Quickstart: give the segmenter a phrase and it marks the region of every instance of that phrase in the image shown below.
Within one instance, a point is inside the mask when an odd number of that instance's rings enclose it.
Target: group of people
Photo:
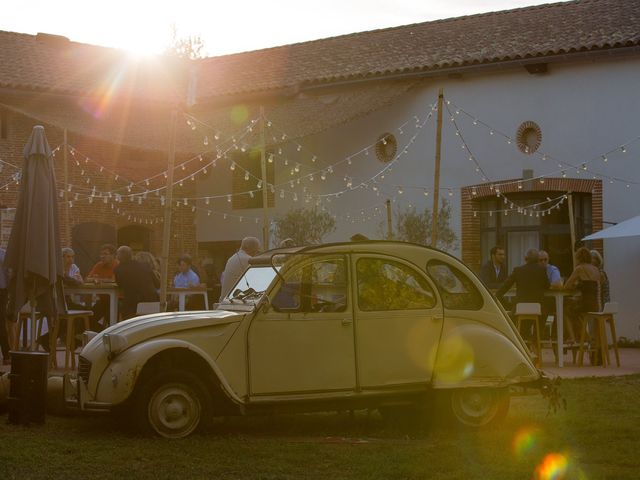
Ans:
[[[138,303],[145,302],[158,302],[161,275],[159,262],[154,255],[147,251],[134,252],[131,247],[124,245],[117,248],[111,244],[105,244],[100,247],[99,260],[91,269],[84,278],[75,262],[75,251],[68,247],[62,249],[63,271],[63,286],[76,287],[85,283],[115,283],[120,291],[119,314],[121,319],[127,319],[136,315]],[[8,286],[9,276],[4,266],[5,249],[0,248],[0,348],[3,364],[10,364],[10,351],[18,348],[17,327],[17,319],[12,315],[8,315]],[[230,291],[248,266],[249,258],[258,254],[261,249],[260,241],[254,237],[247,237],[242,240],[240,249],[229,258],[221,278],[221,301]],[[173,287],[178,288],[190,288],[202,286],[201,277],[195,269],[191,257],[184,253],[177,261],[177,272],[173,279]],[[96,301],[92,306],[91,330],[100,331],[109,324],[110,312],[109,296],[99,294]],[[77,296],[65,296],[67,310],[83,310],[87,308]],[[198,309],[207,307],[197,302],[202,298],[187,299],[187,309]],[[49,346],[49,340],[45,333],[37,342],[46,350]]]
[[[514,300],[511,304],[514,310],[517,303],[540,303],[542,313],[539,327],[542,332],[542,327],[548,315],[552,315],[556,309],[552,298],[544,296],[546,289],[562,289],[578,291],[578,295],[566,298],[565,325],[567,343],[576,343],[582,317],[585,312],[600,311],[603,305],[610,301],[608,278],[603,268],[603,258],[597,250],[589,250],[582,245],[575,251],[575,267],[569,277],[563,282],[559,269],[550,262],[549,253],[543,250],[529,249],[525,255],[525,264],[514,268],[508,275],[505,265],[505,249],[496,245],[490,252],[490,260],[482,266],[479,276],[488,288],[495,291],[497,297],[509,309],[509,305],[503,297],[515,284],[516,288]],[[521,332],[526,339],[531,335],[531,326],[524,326],[525,330]]]

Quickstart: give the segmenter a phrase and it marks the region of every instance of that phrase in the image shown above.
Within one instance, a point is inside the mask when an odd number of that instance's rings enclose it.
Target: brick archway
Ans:
[[[477,214],[483,201],[497,196],[497,191],[502,195],[517,194],[528,192],[543,194],[559,195],[563,193],[583,193],[591,195],[591,214],[592,230],[596,231],[602,229],[602,180],[593,179],[555,178],[539,179],[514,179],[475,185],[466,186],[461,189],[461,248],[462,260],[473,270],[478,271],[482,262],[481,241],[481,217]],[[601,250],[602,246],[601,241],[594,243],[594,248]]]

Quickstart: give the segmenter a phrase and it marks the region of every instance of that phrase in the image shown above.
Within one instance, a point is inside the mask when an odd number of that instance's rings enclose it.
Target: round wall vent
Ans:
[[[525,121],[518,127],[516,135],[516,142],[519,149],[522,153],[531,154],[537,151],[541,144],[542,136],[540,127],[534,121]]]

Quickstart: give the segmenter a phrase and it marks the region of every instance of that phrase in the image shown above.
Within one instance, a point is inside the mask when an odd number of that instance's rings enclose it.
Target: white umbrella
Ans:
[[[640,236],[640,215],[639,215],[597,232],[583,238],[583,240],[592,240],[614,238],[637,236]]]

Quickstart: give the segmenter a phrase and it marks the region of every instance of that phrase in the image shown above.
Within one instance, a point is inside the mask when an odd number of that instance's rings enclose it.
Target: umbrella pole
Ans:
[[[31,329],[30,335],[29,350],[34,352],[36,344],[36,336],[37,332],[36,325],[36,301],[34,292],[32,291],[29,296],[30,310],[31,319],[30,320],[30,331]]]
[[[167,177],[164,218],[162,251],[160,259],[161,261],[161,272],[160,305],[160,311],[163,312],[167,310],[167,291],[168,269],[168,263],[170,248],[170,244],[173,189],[173,175],[175,160],[175,143],[177,115],[177,110],[173,109],[171,115],[168,162],[167,171]]]

